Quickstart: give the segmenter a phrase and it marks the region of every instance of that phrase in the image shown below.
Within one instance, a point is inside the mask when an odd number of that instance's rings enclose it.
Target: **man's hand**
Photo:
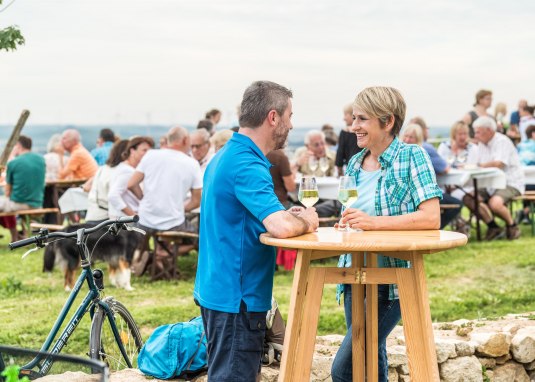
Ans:
[[[310,208],[303,209],[303,211],[296,215],[297,217],[302,219],[307,223],[308,227],[307,232],[315,232],[317,229],[319,225],[319,218],[315,208],[313,207],[308,207]]]
[[[314,154],[313,152],[309,150],[306,150],[302,152],[297,161],[298,166],[301,167],[308,163],[310,157],[315,155]]]
[[[305,208],[301,206],[292,206],[286,211],[288,212],[295,216],[297,216],[304,211],[305,211]]]

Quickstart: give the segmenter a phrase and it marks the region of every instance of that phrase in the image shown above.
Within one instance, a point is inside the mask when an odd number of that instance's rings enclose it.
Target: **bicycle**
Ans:
[[[105,227],[110,227],[101,237],[108,233],[117,236],[122,229],[146,234],[143,230],[127,224],[139,221],[138,215],[131,217],[124,217],[114,220],[107,220],[91,228],[81,228],[74,232],[50,232],[42,228],[38,235],[8,244],[11,250],[32,244],[36,244],[35,248],[29,250],[23,256],[47,245],[54,239],[63,239],[76,238],[76,243],[80,257],[82,271],[75,284],[66,302],[58,316],[40,351],[55,354],[60,353],[84,315],[89,311],[92,322],[91,324],[89,354],[90,358],[103,361],[112,372],[125,367],[132,368],[142,345],[142,339],[138,327],[130,313],[124,305],[112,297],[103,297],[104,281],[104,274],[101,269],[91,269],[91,256],[86,244],[87,237]],[[48,373],[53,363],[53,358],[39,355],[25,365],[21,366],[21,375],[26,375],[31,379],[42,377]],[[51,346],[66,318],[79,292],[87,280],[89,291],[74,314],[61,333],[50,350]],[[98,239],[93,249],[97,247]]]

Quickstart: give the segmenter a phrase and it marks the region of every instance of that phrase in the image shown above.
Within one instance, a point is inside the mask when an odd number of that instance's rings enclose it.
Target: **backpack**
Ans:
[[[263,365],[270,365],[274,362],[281,362],[283,347],[285,332],[285,323],[278,308],[276,300],[272,297],[272,308],[267,312],[266,323],[267,331],[264,339],[262,361]]]
[[[138,368],[145,374],[161,379],[168,379],[178,377],[185,379],[190,379],[207,370],[207,343],[203,326],[202,317],[199,316],[187,322],[183,322],[160,326],[153,332],[142,348],[138,357]]]

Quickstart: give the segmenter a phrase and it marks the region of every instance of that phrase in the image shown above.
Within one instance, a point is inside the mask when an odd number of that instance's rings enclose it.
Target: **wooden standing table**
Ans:
[[[377,284],[397,284],[398,287],[411,381],[439,381],[439,377],[426,284],[423,255],[437,252],[466,244],[468,238],[461,233],[434,230],[426,231],[383,231],[343,232],[330,228],[319,228],[317,232],[287,239],[277,239],[263,233],[259,238],[262,243],[273,246],[298,249],[279,380],[288,382],[309,380],[322,295],[324,284],[352,284],[353,380],[361,382],[377,382]],[[352,268],[311,267],[312,260],[334,257],[344,253],[353,254]],[[377,268],[377,253],[410,261],[412,268]]]

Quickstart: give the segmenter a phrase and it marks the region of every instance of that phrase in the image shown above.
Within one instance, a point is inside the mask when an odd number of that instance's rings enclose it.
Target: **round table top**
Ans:
[[[357,252],[364,251],[383,252],[431,250],[443,250],[461,246],[467,243],[467,237],[463,234],[457,232],[433,230],[411,231],[373,231],[347,232],[339,231],[331,227],[320,227],[317,232],[284,239],[273,238],[268,233],[260,234],[260,240],[263,244],[287,248]]]

